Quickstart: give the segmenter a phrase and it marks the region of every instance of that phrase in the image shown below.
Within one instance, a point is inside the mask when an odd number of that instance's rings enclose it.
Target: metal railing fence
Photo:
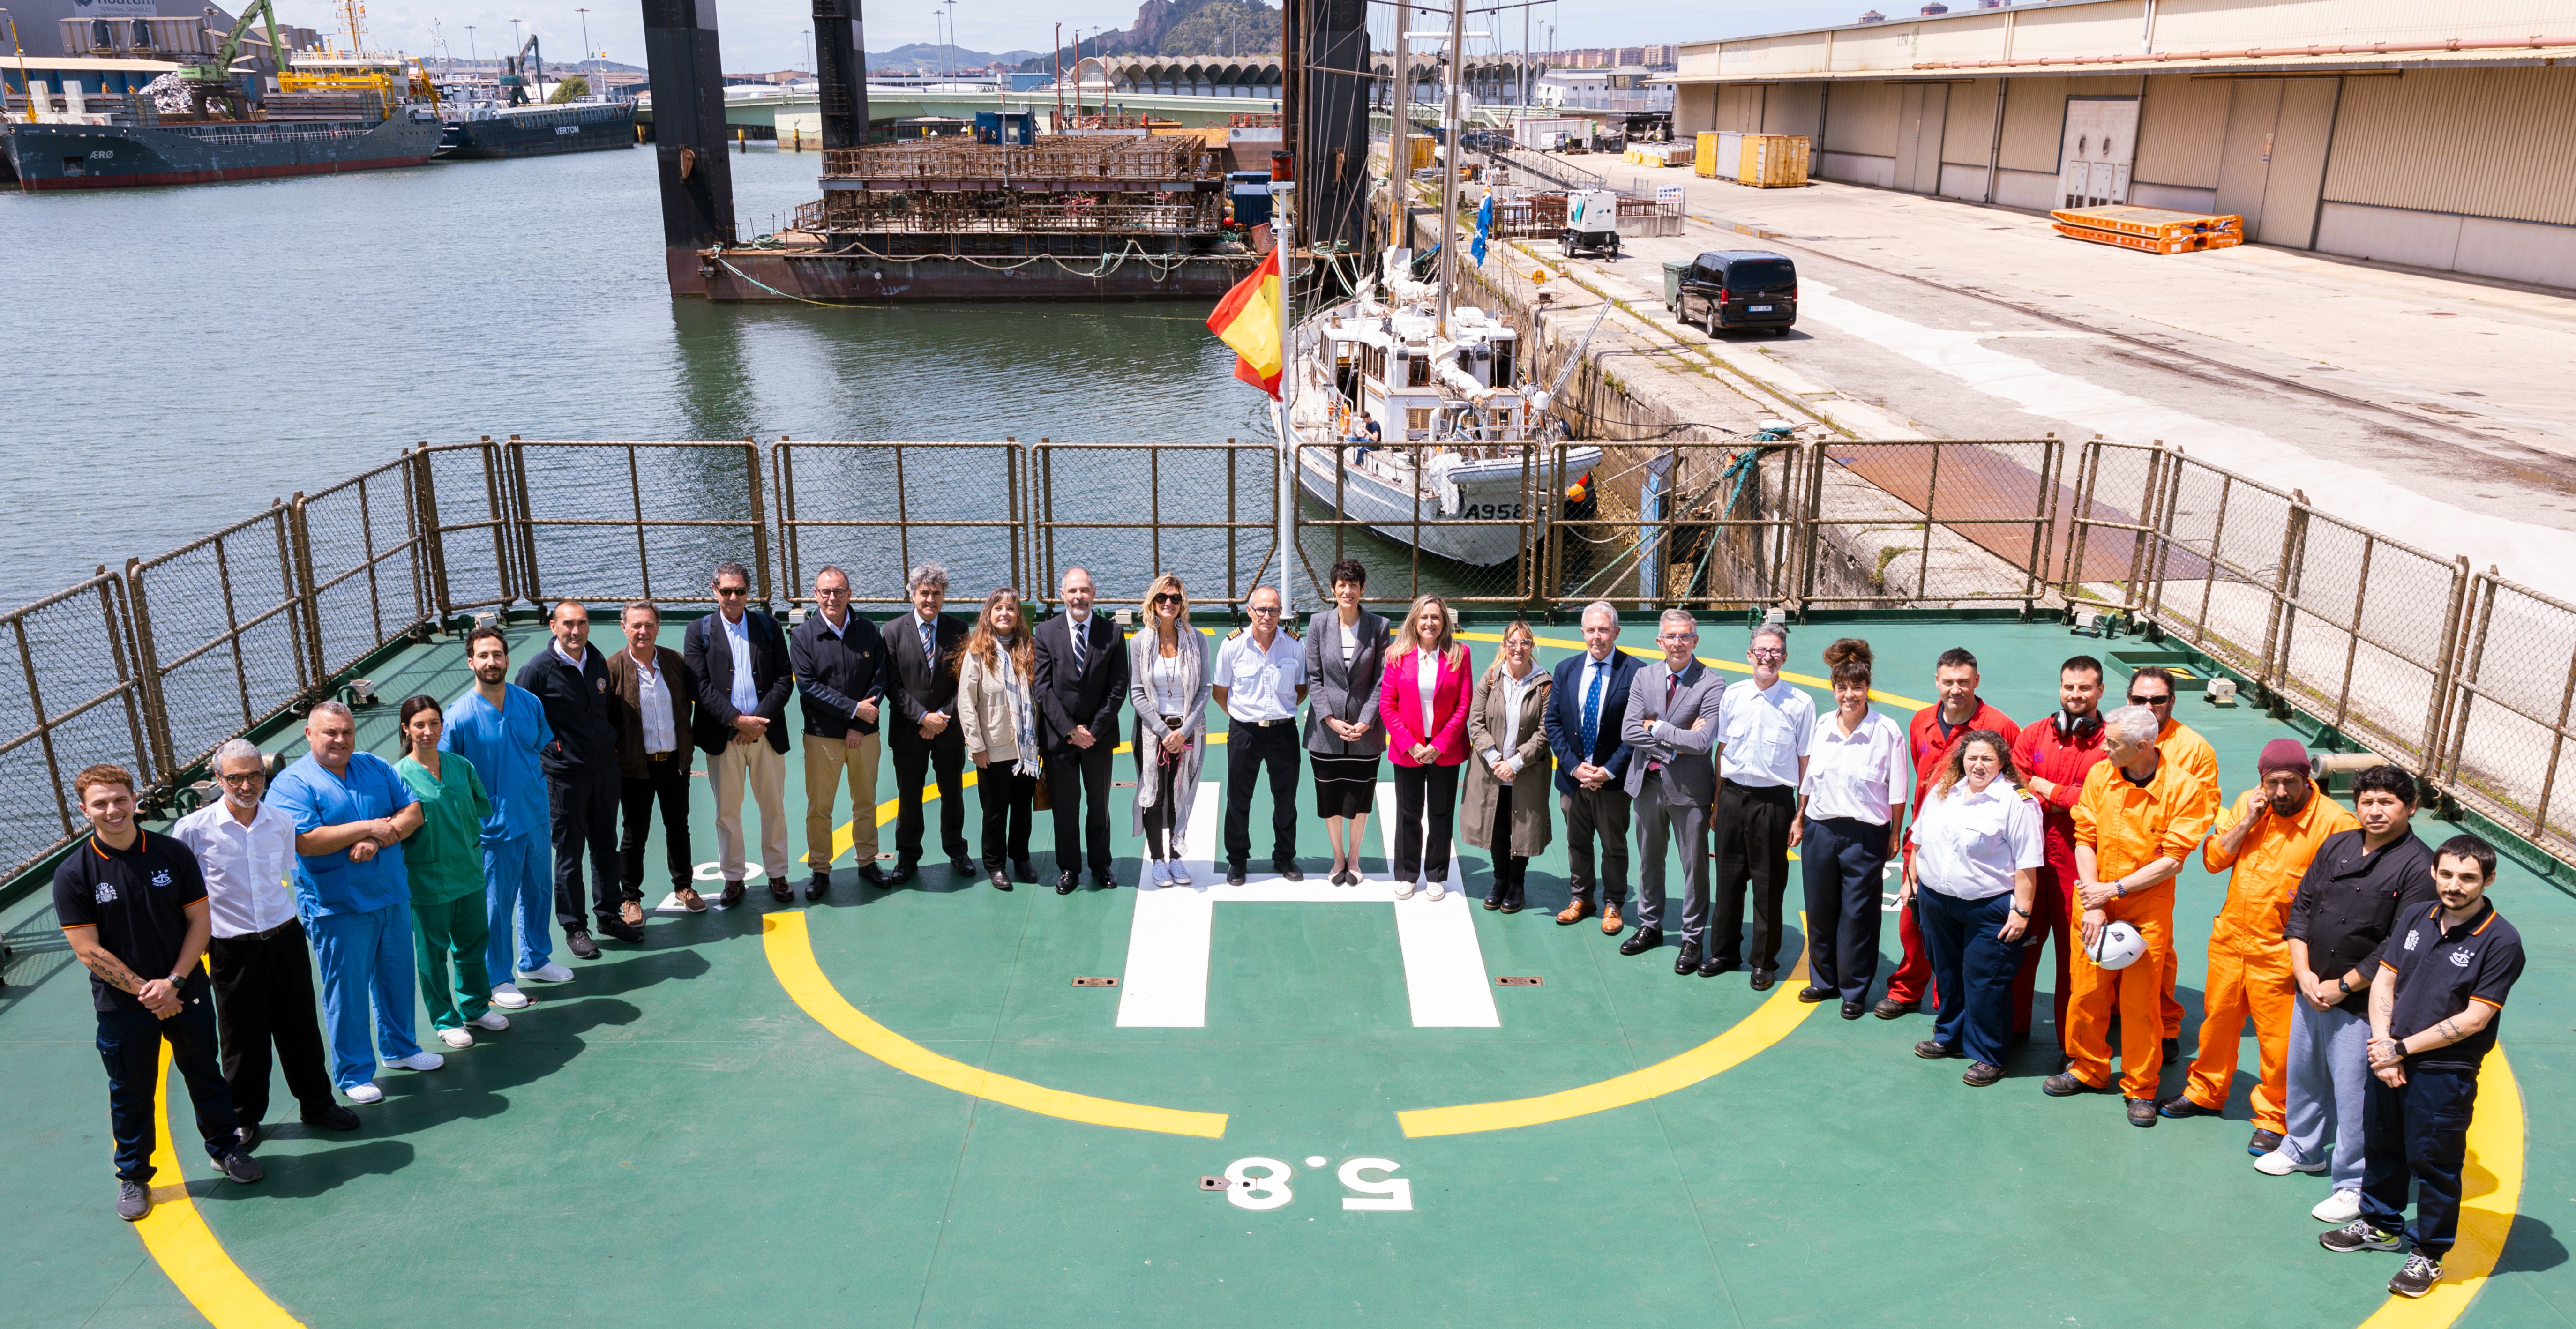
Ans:
[[[706,604],[711,567],[730,558],[752,567],[756,599],[803,603],[817,566],[842,565],[860,604],[896,605],[912,565],[943,562],[961,601],[1009,583],[1043,609],[1068,565],[1090,567],[1106,605],[1131,604],[1157,570],[1181,572],[1197,604],[1240,609],[1255,585],[1298,576],[1298,608],[1320,604],[1332,561],[1355,556],[1372,569],[1372,603],[1438,591],[1457,603],[1567,612],[1589,602],[1727,610],[1992,606],[2114,615],[2182,641],[2250,681],[2262,701],[2296,707],[2576,864],[2576,605],[2321,513],[2307,500],[2163,446],[2057,440],[1592,442],[1527,445],[1473,494],[1384,482],[1370,507],[1345,448],[1306,447],[1290,494],[1269,444],[539,441],[515,439],[408,449],[388,464],[266,509],[163,554],[131,560],[6,615],[19,685],[0,689],[0,796],[52,811],[0,829],[0,859],[14,875],[86,829],[66,785],[80,766],[106,759],[131,767],[159,801],[222,741],[305,709],[353,666],[428,625],[565,598]],[[1580,451],[1599,450],[1583,504],[1565,493]],[[1283,570],[1277,524],[1287,500],[1295,553]]]

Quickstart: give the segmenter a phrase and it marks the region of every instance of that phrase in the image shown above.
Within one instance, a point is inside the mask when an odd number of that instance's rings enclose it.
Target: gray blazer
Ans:
[[[1144,813],[1155,804],[1158,794],[1156,749],[1169,729],[1163,722],[1149,672],[1158,651],[1157,634],[1148,626],[1128,637],[1128,701],[1132,711],[1130,747],[1137,763],[1136,792],[1131,809],[1131,834],[1142,837]],[[1173,788],[1174,823],[1185,835],[1200,779],[1206,741],[1206,712],[1211,694],[1210,652],[1201,633],[1184,622],[1179,633],[1179,659],[1186,675],[1196,680],[1179,719],[1187,742]]]
[[[1639,795],[1651,762],[1662,762],[1668,787],[1693,803],[1713,806],[1716,784],[1713,756],[1719,745],[1721,697],[1726,684],[1714,671],[1694,659],[1682,674],[1670,707],[1665,707],[1666,670],[1661,660],[1640,667],[1633,680],[1622,727],[1622,740],[1633,749],[1624,787],[1631,799]],[[1695,719],[1705,719],[1705,726],[1695,731],[1691,727]]]
[[[1387,741],[1379,707],[1379,691],[1390,626],[1384,617],[1363,609],[1356,623],[1357,649],[1347,670],[1342,659],[1343,638],[1337,608],[1329,606],[1311,617],[1303,639],[1309,692],[1309,710],[1303,746],[1322,755],[1373,757],[1382,755]],[[1327,714],[1351,723],[1364,722],[1370,727],[1361,739],[1346,741],[1320,722]]]

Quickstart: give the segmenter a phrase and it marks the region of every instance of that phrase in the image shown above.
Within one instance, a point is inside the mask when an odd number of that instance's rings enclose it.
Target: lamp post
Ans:
[[[587,36],[586,16],[589,11],[586,7],[578,7],[576,12],[581,15],[581,28],[583,36],[583,58],[586,62],[596,54],[591,48]]]

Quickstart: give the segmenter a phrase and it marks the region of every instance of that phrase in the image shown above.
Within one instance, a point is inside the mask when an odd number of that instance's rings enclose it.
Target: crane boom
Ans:
[[[271,0],[251,0],[233,24],[211,58],[204,64],[185,67],[179,71],[183,78],[201,82],[230,82],[232,62],[237,58],[240,45],[255,16],[263,21],[272,57],[282,74],[286,67],[285,49],[279,39]],[[209,5],[204,11],[209,17],[219,12]]]

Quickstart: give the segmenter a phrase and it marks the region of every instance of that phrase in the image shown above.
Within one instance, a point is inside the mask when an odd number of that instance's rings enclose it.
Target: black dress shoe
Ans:
[[[1918,1003],[1905,1002],[1891,997],[1880,999],[1873,1008],[1873,1014],[1884,1020],[1891,1020],[1917,1010]]]
[[[1246,869],[1241,867],[1229,866],[1226,870],[1225,876],[1226,884],[1235,887],[1246,885],[1247,876]]]
[[[791,903],[794,899],[794,891],[784,878],[773,877],[768,879],[768,889],[774,900],[781,903]]]
[[[893,871],[884,875],[882,884],[890,888],[908,881],[915,875],[915,865],[908,863],[899,863]]]
[[[300,1116],[302,1123],[324,1129],[338,1131],[357,1130],[362,1123],[361,1118],[353,1110],[332,1102],[319,1109],[309,1109],[302,1112]]]
[[[818,901],[826,896],[830,888],[830,876],[828,872],[816,872],[812,877],[805,891],[805,898],[809,901]]]
[[[1098,889],[1105,890],[1118,890],[1119,884],[1111,871],[1107,869],[1100,869],[1093,873],[1095,884]]]
[[[978,875],[979,869],[974,860],[961,856],[952,858],[951,865],[952,874],[958,877],[972,877]]]
[[[1076,872],[1059,872],[1055,886],[1056,893],[1060,895],[1069,895],[1076,889],[1079,883],[1079,877]]]
[[[1749,983],[1753,991],[1766,991],[1776,983],[1776,971],[1769,967],[1756,967],[1750,972]]]
[[[1302,871],[1293,860],[1279,862],[1274,864],[1274,868],[1277,874],[1284,879],[1291,882],[1300,882],[1304,879]]]
[[[1514,914],[1522,911],[1525,906],[1523,888],[1516,884],[1505,891],[1500,911],[1505,914]]]
[[[1797,993],[1797,1000],[1802,1003],[1809,1004],[1819,1003],[1836,996],[1837,989],[1810,983]]]
[[[1674,967],[1676,975],[1693,975],[1698,972],[1702,956],[1699,946],[1685,941],[1680,948]]]
[[[1704,959],[1698,968],[1698,974],[1702,977],[1716,977],[1741,968],[1740,962],[1735,959],[1712,955]]]
[[[721,907],[730,908],[739,905],[746,896],[746,884],[741,881],[727,881],[721,892],[719,902]]]
[[[598,921],[597,930],[614,939],[631,944],[642,943],[646,938],[642,928],[625,922],[617,917]]]
[[[997,868],[989,873],[989,882],[996,890],[1006,892],[1013,890],[1013,884],[1005,873]]]
[[[1492,887],[1482,901],[1482,908],[1489,911],[1499,910],[1502,902],[1502,888],[1497,885]]]
[[[1031,861],[1025,858],[1014,859],[1011,866],[1013,880],[1025,884],[1036,884],[1040,879]]]
[[[575,929],[567,932],[566,938],[567,947],[575,957],[587,960],[599,958],[600,949],[587,930]]]
[[[238,1126],[235,1131],[238,1149],[245,1152],[254,1149],[260,1140],[261,1128],[256,1122],[251,1124]]]
[[[1842,1018],[1846,1020],[1856,1020],[1862,1017],[1866,1010],[1864,1003],[1855,999],[1842,1002],[1840,1013]]]
[[[1619,945],[1619,952],[1624,955],[1634,956],[1659,947],[1664,939],[1659,928],[1640,927],[1634,930]]]
[[[888,884],[882,870],[872,859],[861,864],[857,874],[863,882],[882,888]]]

